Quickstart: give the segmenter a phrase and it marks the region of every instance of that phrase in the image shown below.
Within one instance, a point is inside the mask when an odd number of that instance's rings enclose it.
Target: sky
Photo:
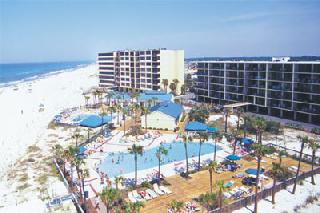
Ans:
[[[214,56],[218,57],[247,56],[279,56],[320,55],[320,0],[0,0],[0,63],[90,60],[95,60],[98,52],[128,49],[149,49],[156,48],[179,49],[185,50],[185,58]]]

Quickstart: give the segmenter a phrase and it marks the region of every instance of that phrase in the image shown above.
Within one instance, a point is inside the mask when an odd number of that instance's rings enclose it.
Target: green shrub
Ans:
[[[168,128],[163,129],[166,131],[168,131]]]
[[[152,185],[150,185],[152,184],[147,181],[143,181],[145,182],[142,182],[140,186],[146,188],[151,188]]]

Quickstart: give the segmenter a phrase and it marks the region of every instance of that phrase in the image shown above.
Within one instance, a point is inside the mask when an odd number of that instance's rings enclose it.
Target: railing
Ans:
[[[61,169],[56,160],[57,159],[52,160],[54,161],[55,165],[59,172],[59,173],[63,179],[64,184],[68,191],[69,191],[69,184],[68,182],[65,178],[62,171],[61,170]],[[84,213],[84,212],[79,203],[78,204],[78,200],[72,191],[72,195],[73,201],[78,212],[83,213]]]
[[[209,211],[209,213],[222,213],[231,212],[235,210],[237,210],[250,205],[250,204],[254,203],[255,198],[255,194],[252,195],[244,198],[243,198],[237,201],[231,203],[222,207],[223,208],[219,208]],[[278,184],[274,187],[275,192],[288,188],[286,187],[295,183],[295,178],[291,178]],[[315,174],[319,174],[320,172],[320,167],[302,174],[298,176],[297,181],[310,177]],[[260,200],[272,195],[273,188],[271,187],[272,188],[265,189],[257,193],[258,200]]]

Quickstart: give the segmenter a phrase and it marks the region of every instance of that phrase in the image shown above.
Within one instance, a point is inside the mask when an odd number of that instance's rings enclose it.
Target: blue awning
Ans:
[[[79,149],[79,154],[82,155],[83,155],[86,150],[87,150],[84,146],[80,146]]]
[[[248,174],[257,175],[257,169],[256,169],[251,168],[244,171]],[[260,174],[263,174],[263,172],[264,171],[260,170]]]
[[[207,129],[209,133],[212,133],[217,132],[217,128],[212,127],[208,127]]]
[[[202,123],[195,121],[191,121],[193,122],[188,122],[185,127],[185,131],[206,131],[208,130],[208,126],[203,123]]]
[[[235,155],[231,154],[233,155],[229,155],[225,158],[232,161],[234,161],[240,160],[240,157],[237,155]]]

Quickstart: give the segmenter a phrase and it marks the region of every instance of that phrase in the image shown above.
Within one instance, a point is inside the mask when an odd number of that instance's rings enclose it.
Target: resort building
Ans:
[[[183,109],[182,105],[170,102],[162,102],[150,108],[150,114],[147,114],[147,128],[152,128],[168,130],[173,130],[176,128],[183,111]],[[145,127],[145,115],[144,115],[142,116],[141,117],[141,125],[144,129]]]
[[[102,87],[113,88],[120,91],[129,91],[134,90],[138,91],[153,90],[159,90],[161,89],[170,92],[169,86],[175,78],[179,82],[176,86],[176,92],[180,94],[180,88],[184,83],[184,50],[178,50],[154,49],[152,50],[142,50],[144,51],[133,50],[117,51],[105,53],[99,53],[98,55],[97,62],[99,66],[99,86]],[[169,85],[165,85],[161,82],[166,79]]]
[[[251,112],[279,117],[319,125],[320,123],[320,62],[276,60],[278,61],[202,61],[197,63],[197,75],[196,96],[198,101],[219,103],[221,104],[241,102],[247,102],[252,103],[245,108]]]

